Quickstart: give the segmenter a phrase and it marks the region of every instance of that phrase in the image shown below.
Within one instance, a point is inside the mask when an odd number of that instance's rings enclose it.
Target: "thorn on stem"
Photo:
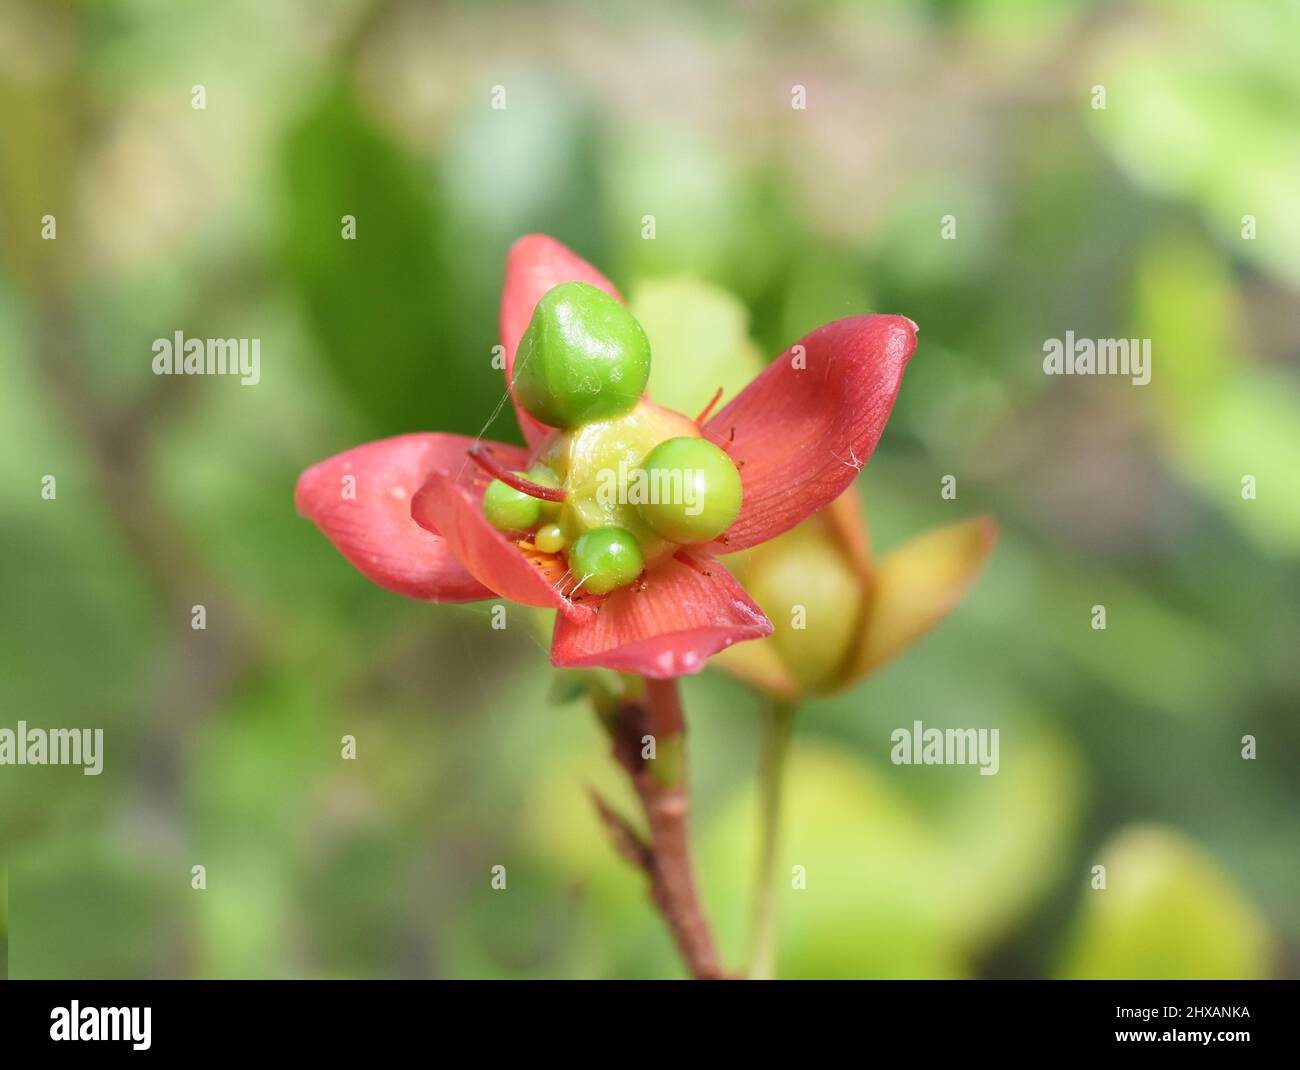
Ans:
[[[588,791],[600,819],[609,834],[618,853],[634,865],[650,875],[654,862],[653,853],[650,847],[633,827],[629,821],[611,807],[595,789],[589,787]]]

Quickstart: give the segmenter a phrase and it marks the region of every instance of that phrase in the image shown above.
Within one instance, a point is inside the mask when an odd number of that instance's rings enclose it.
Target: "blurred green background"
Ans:
[[[554,689],[544,637],[521,610],[493,632],[488,604],[450,609],[405,601],[365,582],[291,506],[295,476],[310,463],[370,438],[418,429],[480,432],[503,394],[492,360],[504,251],[523,232],[549,232],[604,269],[626,293],[736,294],[718,343],[775,354],[822,321],[867,310],[904,313],[921,324],[920,345],[880,448],[859,482],[881,548],[935,523],[992,511],[1002,540],[971,597],[935,635],[849,694],[809,703],[798,720],[780,865],[806,865],[808,889],[781,892],[783,976],[1295,976],[1300,970],[1300,622],[1300,316],[1299,8],[1292,4],[1019,0],[674,4],[0,0],[0,469],[4,474],[0,722],[105,728],[105,772],[0,767],[0,874],[7,862],[11,977],[678,976],[679,966],[639,881],[602,838],[585,790],[628,800],[589,708]],[[749,899],[760,700],[713,669],[686,682],[701,880],[727,959],[738,965]],[[1002,772],[891,766],[889,732],[918,718],[931,725],[1000,727]],[[177,332],[261,338],[262,382],[152,376],[152,340]],[[1153,382],[1044,377],[1041,345],[1063,335],[1152,338]],[[508,405],[487,433],[518,437]],[[356,215],[357,241],[339,240],[342,215]],[[940,500],[943,475],[958,476],[958,500]],[[358,760],[340,760],[342,735],[357,737]],[[1094,865],[1108,865],[1107,891],[1089,888]],[[491,866],[507,866],[507,890],[490,890]],[[1089,627],[1095,603],[1107,605],[1107,631]],[[207,630],[190,629],[192,605],[206,606]]]

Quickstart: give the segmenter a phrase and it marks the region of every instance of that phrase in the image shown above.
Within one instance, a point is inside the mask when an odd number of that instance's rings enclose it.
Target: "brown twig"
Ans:
[[[648,842],[637,835],[627,822],[596,797],[597,808],[620,853],[642,869],[649,879],[651,897],[667,924],[690,975],[697,979],[721,979],[729,976],[721,965],[697,891],[688,847],[689,792],[685,776],[684,722],[676,680],[647,680],[644,700],[623,703],[606,723],[611,729],[614,756],[629,774],[644,809],[650,833]],[[654,758],[642,758],[645,736],[653,736]]]

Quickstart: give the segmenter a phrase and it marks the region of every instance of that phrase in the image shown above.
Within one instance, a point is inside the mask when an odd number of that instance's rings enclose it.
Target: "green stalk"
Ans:
[[[749,942],[749,978],[754,979],[773,979],[776,975],[777,930],[776,863],[785,766],[791,740],[796,709],[795,704],[776,702],[769,708],[764,724],[759,792],[759,835]]]

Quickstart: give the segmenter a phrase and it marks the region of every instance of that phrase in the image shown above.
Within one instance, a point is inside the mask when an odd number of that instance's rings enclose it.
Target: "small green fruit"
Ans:
[[[551,523],[540,528],[534,537],[533,544],[544,553],[556,553],[563,548],[567,541],[563,530],[559,524]]]
[[[528,470],[526,478],[532,482],[548,488],[558,488],[562,486],[560,480],[550,468],[543,464],[538,463]],[[540,511],[540,517],[543,522],[552,521],[558,516],[562,503],[543,499],[537,499]]]
[[[493,527],[502,532],[518,532],[532,530],[541,520],[541,506],[543,502],[511,487],[500,480],[493,480],[486,489],[483,500],[483,512]],[[521,471],[515,474],[528,478]]]
[[[513,371],[517,400],[533,417],[550,426],[565,429],[623,414],[635,406],[644,393],[650,372],[650,346],[643,329],[623,304],[598,288],[577,281],[554,286],[538,303],[519,346]]]
[[[581,588],[596,594],[603,594],[632,583],[644,569],[644,557],[635,537],[629,531],[616,527],[602,527],[586,532],[577,539],[570,550],[569,561],[570,570],[581,582]]]
[[[696,437],[676,437],[660,443],[643,460],[640,473],[633,474],[633,484],[645,478],[637,508],[644,522],[661,537],[677,543],[707,542],[724,533],[736,520],[742,504],[742,483],[738,470],[726,452],[707,440]]]

